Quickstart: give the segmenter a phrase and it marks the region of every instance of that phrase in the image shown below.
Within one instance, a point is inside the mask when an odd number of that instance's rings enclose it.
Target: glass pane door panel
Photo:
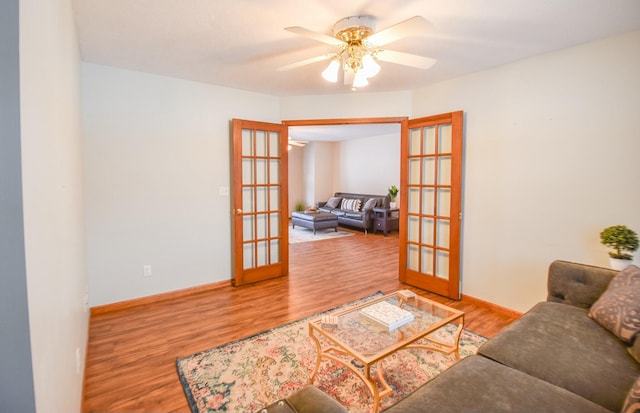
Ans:
[[[267,193],[267,187],[263,186],[259,187],[256,187],[256,200],[255,211],[258,212],[267,211],[268,204]]]
[[[419,188],[409,188],[408,195],[407,204],[408,212],[416,214],[420,212],[420,202],[419,195],[420,197],[420,192]]]
[[[271,253],[270,262],[274,263],[280,261],[280,239],[270,240],[270,249]]]
[[[438,185],[451,185],[451,156],[443,156],[438,158]]]
[[[249,212],[253,211],[254,205],[255,205],[253,197],[254,193],[253,188],[249,187],[250,188],[243,188],[242,191],[242,208],[244,212]]]
[[[452,149],[452,124],[439,125],[439,136],[438,149],[438,153],[451,153]]]
[[[409,216],[408,219],[408,234],[407,234],[409,242],[419,242],[419,235],[420,237],[419,228],[419,218],[415,216]]]
[[[431,218],[422,218],[422,244],[434,245],[434,220]]]
[[[253,156],[253,135],[251,130],[242,130],[242,156]]]
[[[269,262],[268,260],[269,256],[268,245],[267,241],[259,241],[261,242],[257,242],[257,250],[256,254],[257,258],[257,266],[263,266],[268,264]]]
[[[424,135],[424,141],[423,154],[428,155],[432,155],[436,154],[436,130],[434,126],[430,126],[423,129]]]
[[[419,267],[419,250],[417,246],[411,244],[407,246],[407,268],[414,271],[418,271]]]
[[[280,161],[278,160],[271,159],[269,162],[270,171],[269,179],[269,183],[273,184],[277,184],[280,183]]]
[[[421,250],[422,251],[421,256],[421,273],[428,275],[432,275],[433,269],[433,262],[434,256],[432,248],[422,247]]]
[[[253,159],[248,158],[250,159],[242,159],[242,184],[246,185],[255,183],[253,181],[254,177],[253,168]]]
[[[255,239],[255,234],[254,217],[251,215],[247,215],[243,216],[243,239],[246,241]]]
[[[420,160],[419,158],[415,158],[413,159],[409,159],[408,166],[409,167],[408,182],[409,185],[414,184],[419,184],[420,182]]]
[[[270,216],[270,237],[278,237],[280,234],[280,214],[278,213],[271,213]]]
[[[439,247],[448,249],[450,244],[450,222],[447,220],[437,220],[436,236],[437,240],[436,245]]]
[[[437,213],[436,215],[444,217],[450,217],[451,199],[451,190],[448,188],[438,188],[437,207]]]
[[[280,155],[280,134],[276,132],[271,132],[269,135],[269,156],[274,157],[279,157]]]
[[[422,193],[423,194],[422,201],[422,215],[434,215],[435,196],[435,192],[434,188],[423,188]]]
[[[256,214],[257,230],[257,239],[262,239],[267,238],[268,230],[267,214],[259,214],[257,216]]]
[[[420,129],[411,129],[409,133],[409,156],[415,155],[419,155],[421,152],[420,143],[421,145],[420,133]]]
[[[446,251],[439,251],[438,249],[436,256],[436,277],[444,279],[449,279],[449,253]]]
[[[280,207],[280,187],[278,186],[273,186],[269,188],[270,196],[270,210],[278,210]]]
[[[267,169],[268,165],[266,160],[264,159],[257,159],[255,160],[256,164],[256,184],[264,184],[268,183],[268,171]]]
[[[255,244],[252,242],[243,244],[243,268],[246,269],[255,268]]]
[[[264,131],[256,131],[256,156],[265,157],[267,156],[267,133]]]
[[[435,167],[435,157],[424,157],[423,160],[423,172],[422,183],[426,185],[435,185],[435,176],[436,172]]]

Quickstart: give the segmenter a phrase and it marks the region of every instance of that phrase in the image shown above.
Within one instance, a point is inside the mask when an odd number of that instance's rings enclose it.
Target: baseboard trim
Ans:
[[[139,298],[108,304],[92,307],[90,309],[90,315],[93,316],[129,309],[140,306],[152,304],[162,301],[184,297],[195,294],[209,291],[229,286],[231,283],[231,279],[217,282],[188,288]]]
[[[472,302],[476,305],[484,307],[489,309],[494,312],[510,317],[518,318],[522,316],[523,313],[486,301],[467,295],[463,294],[462,296],[464,300]]]

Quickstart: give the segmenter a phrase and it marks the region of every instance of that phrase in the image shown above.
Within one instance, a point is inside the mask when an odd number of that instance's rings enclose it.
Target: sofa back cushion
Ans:
[[[618,272],[607,268],[599,267],[559,260],[557,260],[551,263],[548,272],[548,292],[547,301],[568,304],[586,309],[590,308],[607,288],[610,282]]]
[[[619,273],[610,283],[607,289],[590,309],[589,315],[596,321],[626,343],[631,344],[634,337],[640,330],[640,268],[634,265],[630,265]]]

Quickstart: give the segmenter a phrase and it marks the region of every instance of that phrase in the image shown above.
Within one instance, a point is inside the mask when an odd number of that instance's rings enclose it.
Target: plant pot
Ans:
[[[628,266],[632,264],[632,260],[628,259],[619,259],[610,257],[610,267],[615,270],[622,270]]]
[[[397,203],[394,201],[392,202],[390,202],[390,207],[391,209],[395,209],[397,207]]]

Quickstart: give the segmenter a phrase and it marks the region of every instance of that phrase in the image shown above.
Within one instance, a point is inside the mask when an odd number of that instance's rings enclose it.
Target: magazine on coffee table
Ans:
[[[360,313],[367,318],[385,327],[390,331],[395,329],[409,322],[413,321],[414,317],[412,313],[386,301],[382,301],[366,307],[360,310]]]

